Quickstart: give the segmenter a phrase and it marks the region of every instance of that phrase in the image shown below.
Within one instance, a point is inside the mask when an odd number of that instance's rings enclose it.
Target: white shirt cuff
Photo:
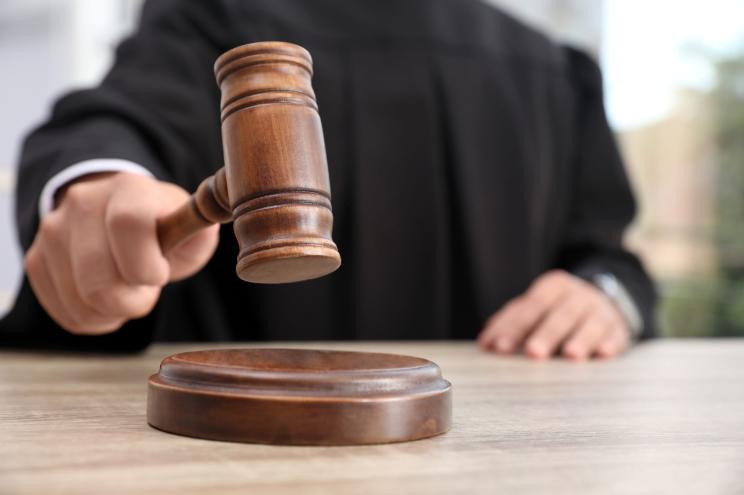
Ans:
[[[94,173],[111,172],[128,172],[152,177],[153,175],[149,170],[133,162],[121,159],[105,158],[82,161],[67,168],[54,175],[45,185],[41,193],[39,201],[39,218],[41,219],[53,209],[55,195],[60,188],[66,184],[82,176]]]

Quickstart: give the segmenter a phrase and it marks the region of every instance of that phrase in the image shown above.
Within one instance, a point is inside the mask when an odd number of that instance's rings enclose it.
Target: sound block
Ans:
[[[451,384],[443,378],[439,367],[433,362],[417,357],[389,354],[340,351],[263,348],[259,349],[229,349],[179,353],[163,359],[159,372],[149,378],[147,414],[149,424],[158,429],[175,434],[215,440],[256,443],[299,445],[354,445],[410,441],[442,434],[451,427]]]

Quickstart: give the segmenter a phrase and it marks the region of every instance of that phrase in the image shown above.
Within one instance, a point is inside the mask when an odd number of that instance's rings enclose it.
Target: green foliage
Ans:
[[[718,206],[716,218],[716,244],[718,249],[722,274],[726,278],[740,279],[744,274],[744,55],[737,57],[722,59],[715,63],[717,79],[717,83],[710,96],[716,129],[717,160],[719,173],[718,182]]]
[[[714,228],[714,242],[719,264],[717,276],[707,280],[687,280],[668,282],[662,286],[663,301],[660,313],[663,328],[668,335],[683,336],[725,336],[744,335],[744,54],[722,58],[714,62],[716,85],[710,93],[710,107],[714,121],[717,153],[717,204]]]
[[[740,276],[737,279],[729,281],[720,301],[722,307],[721,322],[718,332],[719,335],[744,335],[744,281]]]
[[[715,64],[716,80],[717,84],[711,94],[712,106],[716,127],[717,158],[719,171],[717,197],[718,201],[715,223],[715,244],[718,252],[721,290],[718,296],[715,327],[717,335],[744,335],[744,54],[738,56],[719,59]]]
[[[716,76],[716,84],[709,94],[711,112],[715,126],[717,177],[717,195],[716,216],[714,220],[714,243],[718,259],[718,273],[708,279],[666,281],[661,288],[663,298],[660,310],[662,334],[677,336],[744,336],[744,52],[736,56],[720,57],[713,62]]]
[[[663,336],[690,337],[694,336],[701,337],[714,336],[718,327],[718,313],[719,297],[722,292],[720,280],[714,278],[706,280],[701,279],[668,281],[661,284],[662,301],[659,313],[661,327]]]

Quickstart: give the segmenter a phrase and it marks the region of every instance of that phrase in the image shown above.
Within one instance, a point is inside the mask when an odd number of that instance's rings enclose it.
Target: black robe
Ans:
[[[653,333],[653,287],[638,260],[621,246],[622,233],[634,214],[634,201],[618,151],[604,114],[600,73],[595,63],[580,51],[560,46],[490,6],[471,0],[261,0],[183,1],[159,0],[146,3],[138,31],[118,48],[114,66],[99,87],[66,95],[55,104],[50,120],[29,135],[22,153],[18,182],[17,217],[23,250],[31,245],[38,223],[37,205],[41,189],[54,174],[79,161],[94,158],[121,158],[143,165],[161,179],[172,181],[190,190],[222,164],[218,91],[211,68],[217,56],[236,45],[265,40],[291,41],[307,48],[314,58],[314,84],[325,134],[335,217],[334,236],[344,260],[340,271],[319,280],[280,286],[250,285],[235,277],[236,242],[230,226],[223,227],[219,249],[205,269],[195,277],[166,287],[154,313],[106,337],[77,337],[65,333],[44,314],[25,281],[15,308],[0,326],[0,344],[122,349],[142,348],[151,340],[474,339],[485,319],[547,269],[561,267],[587,278],[599,272],[613,272],[631,293],[643,316],[645,337]]]

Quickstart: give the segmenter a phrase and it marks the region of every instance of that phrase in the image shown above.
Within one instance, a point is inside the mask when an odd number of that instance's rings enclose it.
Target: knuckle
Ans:
[[[39,271],[41,267],[40,257],[38,253],[38,248],[32,247],[26,254],[24,258],[24,267],[27,273],[31,276],[35,276]]]
[[[550,269],[543,277],[544,279],[552,283],[566,283],[571,281],[572,275],[566,271],[562,269]]]
[[[111,177],[111,181],[115,186],[120,187],[126,186],[135,183],[139,176],[137,174],[133,174],[124,172],[120,172],[115,174]]]
[[[168,280],[168,271],[153,269],[158,266],[157,260],[152,260],[148,259],[147,261],[143,260],[126,268],[127,274],[130,279],[137,284],[161,287],[167,284]]]
[[[506,303],[500,311],[493,316],[495,317],[500,317],[509,316],[521,312],[525,303],[524,297],[518,297],[513,299]]]
[[[134,293],[130,287],[121,287],[116,289],[106,288],[101,288],[92,290],[86,295],[92,307],[101,308],[101,310],[111,317],[140,318],[150,313],[156,304],[159,292],[146,289],[134,289]]]
[[[120,309],[121,303],[115,292],[108,288],[103,287],[101,288],[93,288],[85,290],[85,295],[81,294],[81,296],[86,303],[92,307],[97,309],[97,311],[105,315],[114,315],[121,312]]]
[[[38,233],[41,239],[57,239],[61,234],[63,229],[61,216],[57,212],[52,212],[44,217],[39,224]]]
[[[126,261],[119,266],[123,278],[129,285],[136,286],[163,287],[168,283],[169,270],[161,268],[159,260],[143,256],[143,257]]]
[[[145,224],[145,217],[138,210],[127,208],[119,207],[117,208],[109,208],[106,214],[105,221],[106,227],[112,232],[121,232],[125,233]]]
[[[76,183],[69,186],[64,194],[63,204],[69,205],[75,208],[85,208],[89,204],[90,200],[89,189],[85,183]]]
[[[147,316],[154,308],[158,299],[154,298],[152,299],[143,300],[137,305],[132,307],[127,316],[132,319],[136,319],[141,318]]]
[[[539,290],[534,290],[529,293],[525,298],[524,302],[527,306],[532,307],[539,309],[547,308],[551,304],[551,299],[546,292]]]
[[[534,302],[544,306],[548,305],[554,300],[554,296],[558,293],[565,293],[573,290],[576,286],[574,279],[576,277],[563,270],[555,269],[547,272],[534,281],[526,295]]]
[[[111,182],[115,190],[124,191],[130,188],[136,188],[137,191],[141,191],[142,187],[156,182],[154,179],[140,174],[125,172],[118,172],[111,177]]]
[[[84,286],[80,288],[80,295],[83,302],[103,313],[110,312],[110,296],[108,288],[100,287]]]
[[[552,285],[552,281],[553,279],[551,273],[546,273],[534,280],[527,291],[527,296],[532,295],[543,292]]]
[[[151,292],[145,295],[140,295],[132,300],[127,302],[126,307],[123,308],[123,313],[127,318],[134,319],[140,318],[146,316],[152,311],[156,304],[158,299],[159,291]]]

